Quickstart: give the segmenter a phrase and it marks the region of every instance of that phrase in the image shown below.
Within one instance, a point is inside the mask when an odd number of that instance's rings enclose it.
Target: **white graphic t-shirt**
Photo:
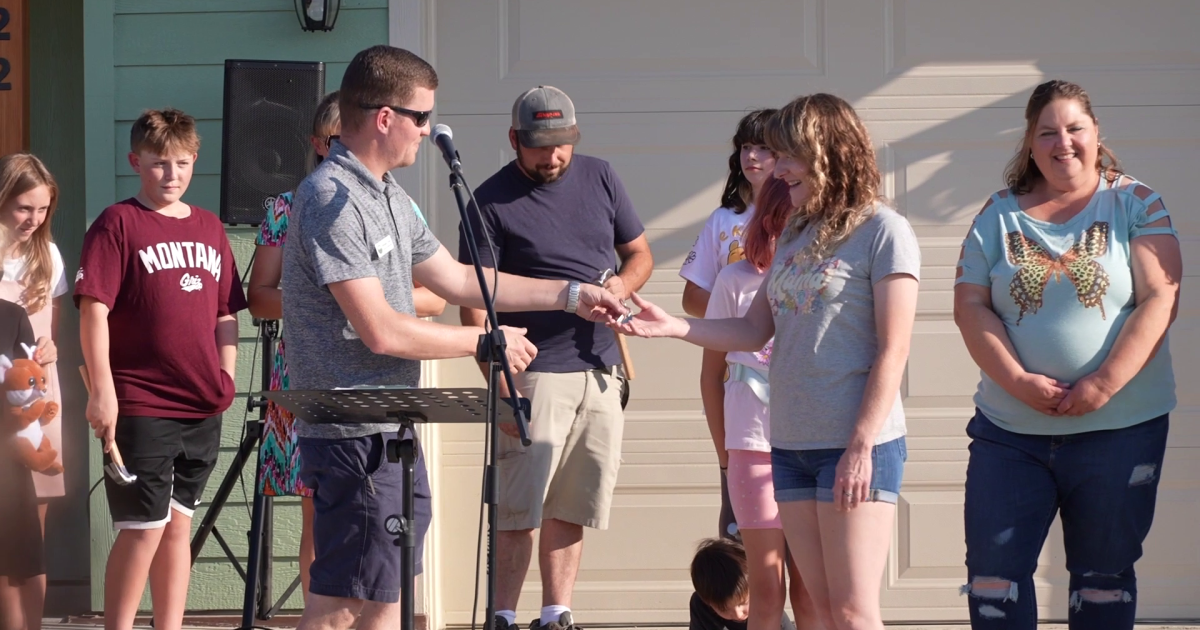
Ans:
[[[680,270],[679,275],[707,291],[711,292],[719,272],[728,265],[744,259],[743,232],[754,212],[754,206],[750,205],[744,212],[738,214],[732,209],[724,207],[716,209],[707,220]]]

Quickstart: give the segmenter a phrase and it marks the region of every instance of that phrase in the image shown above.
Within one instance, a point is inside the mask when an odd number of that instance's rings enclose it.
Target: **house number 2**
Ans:
[[[0,57],[0,91],[8,91],[12,90],[12,84],[6,80],[11,71],[11,64],[8,58],[4,57]],[[0,7],[0,40],[11,40],[11,34],[7,31],[11,18],[10,13],[7,8]]]

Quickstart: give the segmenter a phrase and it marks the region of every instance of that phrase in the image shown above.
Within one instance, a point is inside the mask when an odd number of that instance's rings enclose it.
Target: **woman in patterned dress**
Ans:
[[[294,427],[295,419],[291,413],[271,403],[268,407],[260,453],[260,492],[267,496],[301,496],[302,524],[299,554],[300,572],[305,598],[308,592],[309,568],[315,557],[312,533],[313,508],[311,491],[300,479],[300,452]],[[291,191],[267,200],[266,213],[256,240],[255,263],[250,273],[248,297],[251,314],[260,319],[282,319],[282,293],[279,287],[282,269],[282,248],[285,243],[293,196]],[[319,162],[326,157],[333,142],[337,141],[340,128],[338,94],[337,90],[326,96],[319,105],[315,116],[310,140]],[[427,289],[414,287],[413,297],[418,316],[425,317],[440,315],[446,303]],[[281,333],[273,363],[270,386],[271,390],[289,389],[284,337]],[[414,202],[413,207],[421,215]]]

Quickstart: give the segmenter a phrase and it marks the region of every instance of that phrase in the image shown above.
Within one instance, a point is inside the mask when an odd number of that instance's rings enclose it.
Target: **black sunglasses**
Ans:
[[[378,105],[360,104],[359,106],[364,110],[388,108],[399,114],[404,114],[409,116],[413,119],[414,123],[417,127],[424,127],[432,115],[432,110],[426,111],[418,111],[392,105]]]

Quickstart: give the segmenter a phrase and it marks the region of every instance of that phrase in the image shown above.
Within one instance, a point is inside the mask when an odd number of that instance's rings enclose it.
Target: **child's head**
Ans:
[[[691,564],[691,578],[697,595],[721,617],[733,621],[745,621],[749,615],[749,592],[746,555],[743,546],[735,541],[722,538],[712,538],[701,541]]]
[[[39,312],[49,300],[53,270],[53,262],[50,251],[51,235],[51,220],[55,212],[59,190],[54,178],[42,162],[32,154],[16,153],[0,158],[0,226],[5,252],[10,244],[15,245],[16,253],[25,259],[27,267],[23,280],[24,290],[22,301],[29,313]]]
[[[774,157],[770,150],[765,146],[764,133],[767,120],[777,111],[773,109],[760,109],[748,113],[739,121],[736,132],[732,139],[733,151],[728,160],[729,172],[721,200],[722,206],[734,210],[738,215],[755,201],[754,197],[757,191],[766,180],[773,177]]]
[[[192,177],[194,164],[200,145],[194,118],[177,109],[147,110],[134,122],[131,132],[131,151],[129,155],[130,164],[141,178],[141,194],[148,200],[161,207],[177,202],[186,191]]]

